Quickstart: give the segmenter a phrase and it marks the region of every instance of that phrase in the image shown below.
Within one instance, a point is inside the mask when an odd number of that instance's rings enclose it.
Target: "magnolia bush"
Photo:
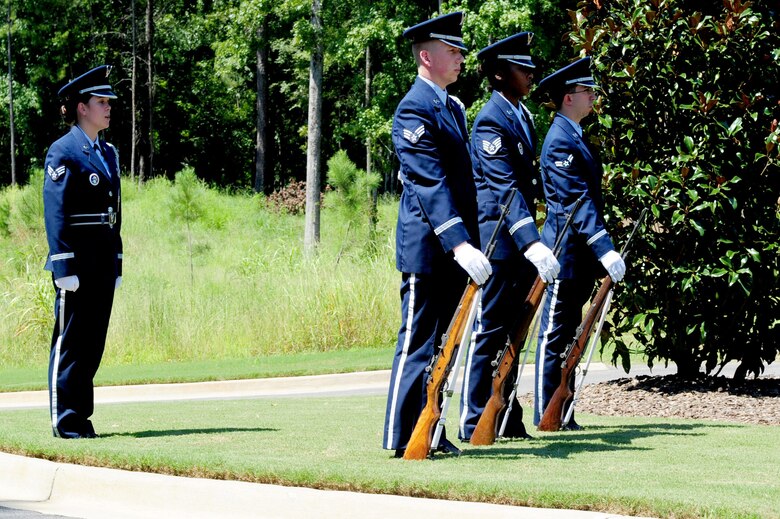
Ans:
[[[779,235],[780,227],[780,155],[778,120],[780,116],[780,13],[775,2],[648,0],[590,0],[571,12],[573,31],[568,35],[581,55],[592,55],[594,73],[604,90],[588,135],[601,152],[606,171],[608,217],[619,247],[643,207],[652,211],[644,231],[633,244],[625,283],[618,289],[608,344],[614,346],[613,360],[629,367],[629,350],[640,344],[651,366],[659,360],[675,362],[681,374],[712,373],[731,360],[740,362],[735,378],[761,374],[765,364],[776,360],[780,351]]]

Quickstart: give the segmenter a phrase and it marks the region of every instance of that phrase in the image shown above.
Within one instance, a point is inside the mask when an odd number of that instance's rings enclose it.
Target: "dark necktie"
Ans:
[[[93,143],[93,148],[97,154],[98,158],[103,165],[106,171],[109,175],[110,177],[111,173],[109,169],[108,170],[108,165],[103,154],[101,149],[98,145],[97,143]]]
[[[447,101],[447,105],[451,115],[456,123],[457,126],[464,140],[467,140],[467,133],[465,130],[464,123],[462,119],[462,115],[459,107],[455,106],[455,102],[448,96]]]
[[[529,140],[529,143],[533,149],[535,147],[534,136],[534,131],[533,126],[527,113],[525,109],[521,106],[519,106],[519,110],[525,124],[525,128],[527,129],[527,136]]]

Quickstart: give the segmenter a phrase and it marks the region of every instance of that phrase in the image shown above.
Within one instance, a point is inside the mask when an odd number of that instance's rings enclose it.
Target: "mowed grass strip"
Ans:
[[[458,458],[438,454],[434,460],[415,462],[393,459],[391,452],[380,449],[385,400],[383,396],[272,398],[99,406],[93,421],[102,438],[86,441],[52,439],[45,409],[0,411],[0,447],[3,451],[67,462],[170,474],[324,488],[556,508],[568,508],[671,518],[775,518],[780,510],[780,451],[777,447],[778,427],[680,420],[580,416],[587,429],[579,432],[535,433],[535,440],[504,442],[482,448],[461,443],[464,453]]]

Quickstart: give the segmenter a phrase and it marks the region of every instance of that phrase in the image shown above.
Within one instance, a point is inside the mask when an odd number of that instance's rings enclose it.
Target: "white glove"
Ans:
[[[116,279],[115,284],[115,290],[119,288],[121,286],[122,282],[122,276],[118,276]]]
[[[620,282],[624,277],[626,270],[626,266],[624,260],[618,252],[612,250],[603,255],[599,260],[607,271],[614,282]]]
[[[492,272],[492,268],[486,256],[479,250],[475,248],[467,242],[463,242],[453,249],[455,259],[460,266],[464,269],[473,281],[480,285],[485,283]]]
[[[539,241],[531,244],[523,254],[537,269],[539,275],[542,280],[547,283],[551,283],[558,275],[560,271],[560,265],[551,250],[545,245]]]
[[[77,275],[73,275],[67,276],[61,278],[55,279],[55,285],[61,289],[67,291],[71,291],[75,292],[79,287],[79,280]]]

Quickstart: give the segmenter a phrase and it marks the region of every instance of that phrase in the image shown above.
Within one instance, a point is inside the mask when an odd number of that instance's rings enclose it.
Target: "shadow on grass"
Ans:
[[[224,427],[220,428],[181,429],[173,430],[154,430],[127,432],[99,434],[101,438],[118,437],[127,437],[144,438],[157,437],[180,436],[202,434],[215,434],[232,433],[255,432],[277,432],[279,429],[271,428],[259,428]]]
[[[564,459],[580,452],[600,452],[621,450],[632,451],[645,451],[653,449],[632,445],[635,441],[643,438],[661,435],[676,436],[700,436],[704,434],[696,429],[725,428],[737,427],[740,425],[702,424],[640,424],[640,425],[616,427],[612,426],[588,426],[583,431],[551,433],[528,440],[500,441],[491,446],[468,448],[462,452],[464,456],[480,458],[501,458],[527,456]]]

